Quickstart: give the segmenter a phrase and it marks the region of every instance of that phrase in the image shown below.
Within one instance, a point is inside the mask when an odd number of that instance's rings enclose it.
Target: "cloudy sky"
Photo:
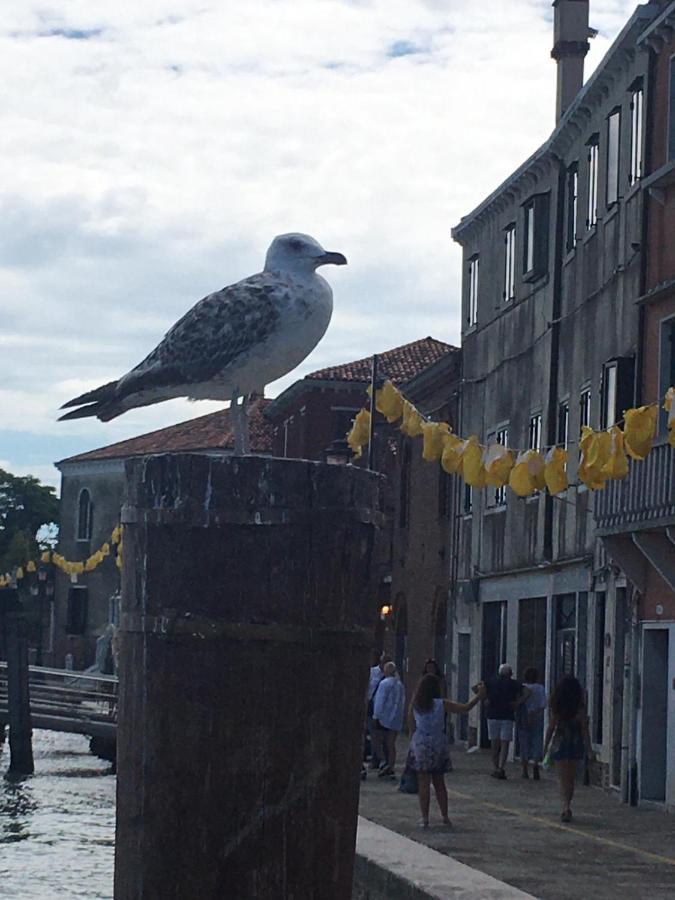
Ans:
[[[335,293],[335,314],[326,338],[294,375],[270,386],[270,396],[310,370],[377,352],[427,335],[458,342],[460,251],[450,240],[450,229],[544,140],[553,126],[555,77],[550,0],[142,0],[61,0],[55,3],[5,0],[0,28],[1,123],[0,145],[0,466],[58,483],[52,461],[213,410],[214,404],[177,401],[129,413],[114,422],[55,423],[58,405],[74,395],[123,374],[154,346],[170,326],[201,296],[259,270],[272,236],[290,230],[306,231],[349,258],[350,266],[328,271]],[[599,29],[586,70],[591,72],[636,5],[628,0],[591,0],[591,24]]]

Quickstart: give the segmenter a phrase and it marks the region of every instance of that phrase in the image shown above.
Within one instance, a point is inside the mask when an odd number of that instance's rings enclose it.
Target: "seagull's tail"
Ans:
[[[125,408],[119,408],[115,401],[115,394],[118,381],[113,381],[91,391],[85,393],[73,399],[62,405],[61,409],[66,409],[72,407],[80,407],[60,417],[58,421],[62,421],[94,416],[103,421],[108,421],[122,413]]]

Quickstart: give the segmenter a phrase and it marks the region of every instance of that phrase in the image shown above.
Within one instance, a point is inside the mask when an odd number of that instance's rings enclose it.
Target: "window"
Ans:
[[[601,388],[601,428],[606,429],[622,420],[624,411],[632,405],[634,392],[634,357],[621,357],[610,360],[603,365]]]
[[[567,192],[566,245],[567,251],[573,250],[576,245],[577,238],[578,196],[578,164],[575,163],[567,169]]]
[[[89,541],[92,535],[93,515],[93,508],[90,497],[89,491],[85,488],[80,493],[78,503],[77,540],[82,541]]]
[[[472,512],[472,489],[470,485],[466,484],[464,485],[463,502],[463,515],[470,515]]]
[[[450,519],[452,515],[452,508],[453,488],[454,482],[450,475],[443,470],[442,467],[439,467],[438,502],[438,515],[439,519]]]
[[[635,184],[643,175],[643,117],[644,97],[642,80],[638,79],[632,86],[630,109],[631,117],[631,135],[629,181],[630,185]]]
[[[618,107],[609,116],[607,122],[607,168],[606,201],[608,207],[616,203],[619,197],[619,172],[620,150],[621,111]]]
[[[535,228],[535,210],[534,201],[532,201],[525,206],[524,211],[525,218],[524,227],[525,242],[524,249],[524,273],[531,272],[534,268]]]
[[[675,160],[675,57],[672,57],[670,65],[670,87],[669,110],[668,143],[668,161]]]
[[[580,394],[580,427],[586,426],[590,426],[591,414],[591,389],[589,387],[583,389]]]
[[[469,327],[474,326],[477,322],[478,290],[479,257],[476,253],[469,261],[469,303],[467,321]]]
[[[528,445],[528,449],[541,451],[542,425],[542,414],[535,414],[530,417],[529,424]]]
[[[661,335],[660,344],[660,378],[659,397],[662,398],[670,386],[675,386],[675,316],[661,322],[660,331]],[[665,429],[668,414],[664,412],[662,419],[664,429]]]
[[[597,223],[598,181],[598,164],[599,136],[595,133],[588,142],[588,172],[587,195],[587,217],[586,224],[588,229],[594,228]]]
[[[557,444],[567,447],[569,434],[569,400],[564,400],[559,403],[558,408],[557,435]]]
[[[88,610],[88,588],[80,586],[74,586],[69,589],[66,626],[66,633],[73,635],[81,635],[85,633],[87,624]]]
[[[515,223],[511,223],[505,230],[505,272],[503,298],[506,302],[512,301],[515,297],[515,250],[516,228]]]
[[[488,489],[488,506],[504,506],[506,503],[506,486]],[[496,430],[495,432],[488,435],[488,444],[497,443],[508,448],[508,427],[504,426]]]
[[[548,194],[541,194],[532,198],[523,206],[524,218],[523,274],[529,280],[539,277],[545,273],[547,269],[549,216],[548,211]]]

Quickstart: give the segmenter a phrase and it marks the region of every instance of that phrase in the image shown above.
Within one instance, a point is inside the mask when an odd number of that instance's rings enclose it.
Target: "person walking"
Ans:
[[[396,753],[396,739],[403,726],[405,711],[405,688],[398,674],[396,665],[391,661],[384,664],[384,675],[374,695],[373,716],[376,726],[382,734],[386,761],[378,773],[378,777],[395,776]]]
[[[557,684],[550,698],[550,719],[544,745],[544,757],[550,749],[550,757],[555,763],[560,787],[561,807],[561,821],[570,822],[572,818],[571,806],[574,793],[577,765],[587,752],[590,757],[591,749],[587,718],[582,687],[579,681],[572,675],[564,675]]]
[[[378,769],[382,763],[386,761],[381,739],[381,735],[375,724],[373,714],[375,694],[384,676],[384,667],[388,659],[384,652],[375,656],[374,663],[370,669],[368,686],[367,701],[367,733],[370,740],[370,769]]]
[[[512,667],[504,662],[499,668],[497,677],[489,680],[486,685],[487,693],[487,718],[488,736],[491,743],[493,767],[492,776],[499,779],[506,779],[505,765],[510,743],[513,739],[515,715],[515,711],[519,705],[525,702],[530,695],[530,691],[512,677]]]
[[[544,714],[547,704],[546,693],[543,685],[538,682],[538,672],[536,668],[530,667],[525,670],[523,677],[524,687],[529,691],[529,695],[525,701],[518,709],[519,714],[517,728],[519,749],[522,768],[522,778],[529,778],[529,762],[533,762],[533,769],[532,773],[534,780],[540,780],[540,772],[539,765],[543,758]]]
[[[409,711],[409,723],[411,734],[409,762],[418,774],[419,800],[421,815],[421,826],[426,829],[429,823],[430,789],[433,784],[443,823],[448,826],[452,825],[448,816],[448,800],[444,777],[448,767],[449,754],[444,725],[446,713],[466,713],[485,697],[485,685],[478,685],[476,695],[466,703],[441,698],[439,680],[435,675],[427,674],[419,680]]]

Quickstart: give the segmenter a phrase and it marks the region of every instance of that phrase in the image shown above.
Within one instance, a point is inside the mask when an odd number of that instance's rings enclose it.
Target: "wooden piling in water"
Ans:
[[[269,900],[349,900],[351,893],[368,664],[377,612],[375,544],[382,513],[382,479],[373,473],[350,467],[256,457],[213,459],[197,455],[166,455],[127,463],[129,500],[124,512],[115,898]]]
[[[10,588],[1,590],[0,605],[3,611],[7,668],[8,713],[10,760],[8,774],[15,776],[31,775],[34,771],[34,763],[32,747],[32,726],[30,706],[28,654],[26,624],[20,608],[17,590]]]

